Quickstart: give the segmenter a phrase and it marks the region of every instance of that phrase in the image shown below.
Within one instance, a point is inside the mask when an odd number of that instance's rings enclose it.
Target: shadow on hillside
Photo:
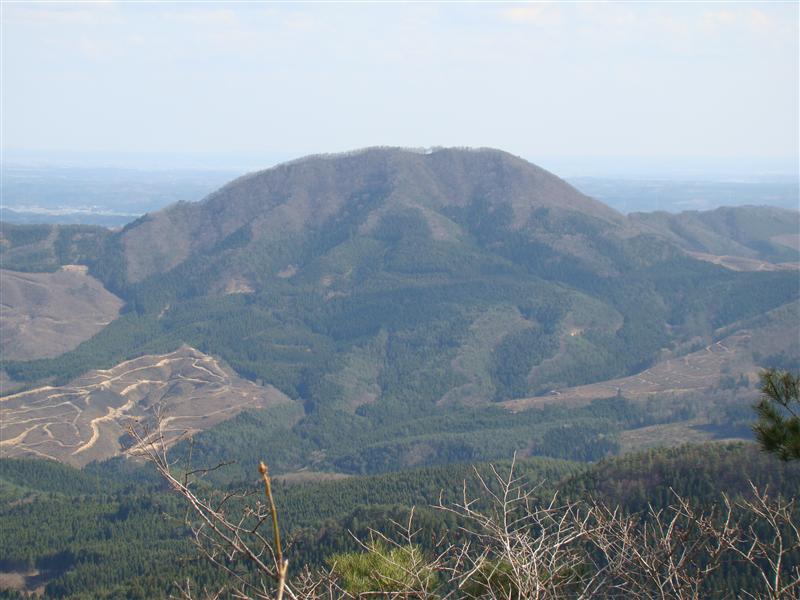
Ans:
[[[753,430],[748,426],[744,425],[730,425],[700,424],[689,427],[693,430],[703,432],[711,435],[713,440],[728,439],[741,439],[749,441],[754,440]]]

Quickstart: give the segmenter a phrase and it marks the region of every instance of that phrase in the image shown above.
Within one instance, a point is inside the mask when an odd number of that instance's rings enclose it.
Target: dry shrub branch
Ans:
[[[264,496],[251,491],[221,495],[211,487],[200,485],[202,475],[223,465],[202,469],[181,469],[170,459],[158,419],[152,429],[137,424],[129,430],[135,441],[134,453],[151,462],[173,491],[184,499],[195,545],[207,560],[226,575],[227,586],[219,590],[194,590],[187,580],[180,593],[187,600],[227,598],[254,600],[366,598],[529,600],[612,598],[640,600],[698,600],[702,598],[796,598],[800,590],[800,535],[795,501],[773,496],[753,486],[749,497],[734,502],[724,495],[718,505],[702,511],[676,493],[668,508],[633,515],[600,502],[561,502],[557,493],[541,499],[538,489],[515,475],[514,463],[506,474],[493,469],[488,480],[475,470],[480,493],[468,495],[466,482],[458,502],[439,501],[436,508],[455,516],[461,529],[423,549],[411,512],[408,522],[395,524],[397,536],[372,530],[368,540],[359,540],[362,553],[336,557],[330,569],[311,570],[305,567],[290,579],[280,536],[278,510],[273,499],[268,469],[262,462],[258,468],[264,483]],[[754,589],[729,590],[714,588],[712,577],[723,568],[747,569],[753,574]]]

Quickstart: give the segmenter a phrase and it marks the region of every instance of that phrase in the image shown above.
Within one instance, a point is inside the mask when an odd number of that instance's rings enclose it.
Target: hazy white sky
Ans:
[[[759,158],[794,163],[798,160],[799,72],[798,3],[648,3],[455,4],[121,3],[2,3],[3,148],[7,151],[30,149],[64,152],[249,153],[291,156],[377,145],[427,146],[440,145],[496,146],[527,157],[625,157],[672,157]]]

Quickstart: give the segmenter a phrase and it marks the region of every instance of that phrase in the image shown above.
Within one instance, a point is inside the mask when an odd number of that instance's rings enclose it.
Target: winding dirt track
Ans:
[[[239,377],[213,358],[185,345],[171,354],[142,357],[122,363],[111,369],[92,371],[62,387],[45,386],[0,398],[0,456],[34,456],[53,459],[79,466],[119,454],[122,448],[121,439],[130,420],[149,416],[156,406],[163,412],[167,439],[173,440],[183,434],[204,430],[245,410],[293,404],[292,400],[271,386],[260,386]]]

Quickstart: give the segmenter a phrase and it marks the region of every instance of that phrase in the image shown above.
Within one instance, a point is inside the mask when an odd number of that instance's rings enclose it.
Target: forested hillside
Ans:
[[[190,576],[198,585],[220,583],[221,574],[196,557],[187,540],[188,530],[182,521],[186,510],[148,471],[108,465],[91,467],[79,471],[44,460],[0,460],[0,582],[11,573],[29,574],[28,584],[42,583],[45,598],[165,598],[175,590],[174,583]],[[517,460],[516,473],[532,485],[542,484],[537,495],[544,500],[557,489],[565,500],[589,497],[620,505],[627,511],[666,507],[677,492],[697,507],[720,502],[722,489],[734,499],[749,494],[749,480],[776,495],[797,496],[800,477],[797,465],[786,465],[746,444],[715,444],[648,452],[586,466],[565,461],[541,459]],[[320,565],[335,553],[359,548],[348,531],[365,540],[370,527],[394,535],[392,520],[403,522],[411,506],[416,506],[417,522],[424,532],[419,537],[425,551],[431,550],[426,541],[455,530],[458,520],[430,505],[459,501],[465,480],[469,494],[478,494],[481,489],[471,466],[464,464],[434,467],[384,475],[323,482],[292,483],[277,481],[274,485],[282,526],[292,543],[288,551],[293,565]],[[251,473],[246,480],[224,486],[220,493],[242,487],[257,490],[257,473]],[[485,477],[492,476],[486,463],[474,467]],[[496,463],[498,472],[508,472],[510,461]],[[16,597],[6,591],[2,597]]]
[[[724,255],[749,259],[757,259],[771,263],[798,263],[800,259],[800,215],[797,211],[766,206],[744,206],[740,207],[724,207],[705,212],[689,211],[673,215],[664,212],[644,213],[633,213],[629,217],[645,230],[673,241],[687,250],[715,255]]]
[[[753,402],[756,368],[775,360],[789,365],[799,357],[798,339],[783,335],[757,347],[758,319],[771,314],[773,330],[797,318],[800,285],[796,271],[738,272],[692,258],[680,244],[586,196],[553,175],[512,155],[494,150],[441,149],[428,152],[375,148],[350,154],[310,157],[240,178],[198,203],[181,203],[142,218],[115,233],[96,229],[16,227],[4,231],[3,258],[16,269],[50,270],[62,263],[80,263],[126,302],[121,315],[91,339],[59,357],[29,361],[3,361],[6,374],[19,385],[63,385],[92,369],[107,369],[143,354],[163,355],[186,344],[225,363],[244,378],[276,388],[303,407],[303,416],[288,429],[253,413],[197,440],[209,455],[242,454],[231,431],[257,429],[259,438],[277,448],[281,467],[372,473],[440,462],[507,457],[511,451],[586,460],[616,452],[616,432],[676,420],[690,421],[699,415],[686,408],[686,394],[698,395],[733,380],[742,393],[729,402]],[[668,374],[646,397],[613,413],[555,407],[511,417],[493,406],[527,397],[535,407],[569,388],[639,374],[670,359]],[[682,364],[692,371],[708,367],[704,387],[682,387]],[[728,352],[707,364],[701,354],[718,343]],[[561,432],[559,409],[575,417]],[[588,399],[621,395],[615,388]],[[558,444],[559,435],[577,440],[576,444]],[[714,225],[719,235],[734,234]]]

